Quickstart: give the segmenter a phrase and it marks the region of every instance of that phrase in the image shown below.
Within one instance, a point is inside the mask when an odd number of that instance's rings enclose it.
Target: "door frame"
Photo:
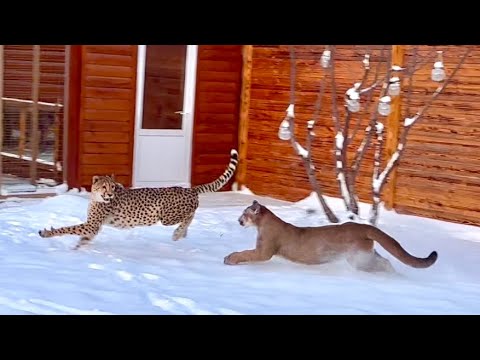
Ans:
[[[143,117],[144,91],[146,67],[146,49],[147,45],[138,45],[137,51],[137,65],[136,88],[134,139],[134,143],[132,169],[132,187],[137,187],[137,160],[141,155],[138,138],[141,136],[184,136],[187,156],[183,165],[186,166],[187,172],[186,186],[191,187],[193,134],[197,76],[198,50],[198,45],[187,45],[185,68],[184,95],[183,100],[182,129],[178,130],[174,129],[156,130],[149,129],[147,130],[141,128]]]

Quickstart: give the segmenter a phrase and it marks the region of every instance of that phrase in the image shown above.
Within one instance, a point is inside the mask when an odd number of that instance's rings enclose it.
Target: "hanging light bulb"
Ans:
[[[291,138],[290,124],[288,120],[286,120],[286,119],[282,121],[279,128],[278,135],[279,139],[282,140],[287,141],[285,140],[290,140]]]
[[[437,59],[433,66],[433,68],[431,72],[431,79],[436,82],[440,82],[444,80],[445,78],[445,73],[443,61],[443,52],[441,51],[437,51]]]
[[[370,56],[369,54],[365,54],[364,59],[362,62],[364,66],[365,69],[368,69],[370,66]]]
[[[445,78],[445,71],[441,62],[436,62],[432,70],[431,76],[432,80],[436,82],[440,82],[444,80]]]
[[[391,107],[390,102],[391,104],[391,100],[390,96],[385,96],[381,98],[378,105],[378,113],[383,116],[387,116],[389,115],[391,111]]]
[[[330,65],[331,55],[331,51],[329,50],[324,50],[324,51],[321,57],[321,66],[324,68],[328,68]]]
[[[347,102],[347,107],[350,112],[355,113],[359,111],[360,109],[360,98],[359,94],[356,90],[356,87],[349,89],[346,93],[348,97]]]
[[[358,99],[348,99],[347,102],[347,106],[349,111],[353,113],[355,113],[359,111],[360,109],[360,103]]]
[[[294,104],[290,104],[287,109],[286,111],[287,115],[287,117],[294,118]]]
[[[279,139],[284,140],[290,140],[291,138],[290,122],[289,121],[290,118],[294,118],[294,104],[290,104],[286,110],[287,114],[286,118],[282,121],[279,127],[278,134]]]
[[[388,94],[391,96],[398,96],[400,93],[401,88],[400,81],[399,77],[392,77],[390,80],[390,82],[388,90]]]

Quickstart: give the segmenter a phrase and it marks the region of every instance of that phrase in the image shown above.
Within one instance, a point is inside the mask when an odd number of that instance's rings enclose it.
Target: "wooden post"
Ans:
[[[64,103],[67,107],[64,111],[65,124],[64,129],[64,153],[63,164],[64,182],[67,183],[69,188],[80,188],[81,184],[81,179],[79,166],[80,132],[79,128],[82,116],[81,107],[81,94],[82,82],[84,80],[83,65],[83,60],[85,57],[85,45],[68,45],[66,57],[68,54],[66,65]]]
[[[32,84],[32,102],[33,100],[31,116],[32,122],[31,141],[31,158],[32,158],[30,166],[30,180],[32,185],[36,185],[37,175],[37,161],[39,149],[38,113],[39,88],[40,82],[40,45],[34,45],[33,52]]]
[[[58,168],[57,163],[59,162],[60,148],[60,136],[61,138],[60,129],[60,116],[59,107],[60,99],[57,98],[57,102],[55,107],[54,116],[54,149],[53,153],[54,173],[54,177],[57,182],[58,176]]]
[[[1,194],[2,185],[3,177],[3,171],[2,167],[3,161],[3,156],[1,155],[3,144],[3,138],[4,134],[3,129],[3,106],[4,84],[4,45],[0,45],[0,196]]]
[[[238,190],[246,183],[247,167],[246,160],[247,156],[248,136],[249,113],[250,103],[251,74],[252,70],[252,63],[253,45],[243,45],[243,51],[242,85],[241,92],[241,99],[239,121],[239,163],[237,171],[236,179]]]
[[[386,121],[387,129],[385,151],[386,159],[389,159],[397,149],[400,130],[401,116],[401,104],[403,99],[402,95],[403,91],[399,95],[392,98],[392,110]],[[394,206],[395,202],[397,170],[396,167],[391,173],[389,177],[388,182],[385,187],[385,192],[384,205],[386,209],[391,210]],[[392,65],[397,65],[404,68],[405,62],[405,45],[392,45]],[[400,85],[402,85],[402,76],[398,75],[400,79]]]
[[[20,158],[21,159],[22,159],[25,152],[26,136],[27,129],[26,128],[27,120],[28,108],[21,108],[19,118],[19,142],[18,146],[19,146],[18,154]]]
[[[65,45],[65,52],[64,83],[63,103],[62,116],[62,125],[61,123],[62,138],[61,142],[62,146],[61,162],[62,176],[62,182],[68,184],[68,172],[67,168],[68,164],[67,161],[69,154],[68,155],[69,146],[68,141],[69,137],[70,103],[70,98],[71,74],[70,76],[71,68],[71,57],[72,45]]]

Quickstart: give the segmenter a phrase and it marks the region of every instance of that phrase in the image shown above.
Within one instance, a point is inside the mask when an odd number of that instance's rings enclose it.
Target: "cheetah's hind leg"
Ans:
[[[187,236],[188,228],[190,225],[194,217],[195,213],[195,212],[186,217],[175,230],[172,237],[173,240],[176,241]]]
[[[91,241],[93,237],[89,236],[82,236],[80,240],[78,242],[73,248],[73,250],[77,250],[88,245]]]
[[[77,235],[81,236],[81,238],[77,245],[73,248],[76,250],[90,242],[99,232],[101,227],[100,223],[95,222],[95,223],[88,222],[82,224],[70,226],[62,227],[57,229],[51,228],[50,230],[44,229],[38,232],[41,237],[46,238],[65,235]]]

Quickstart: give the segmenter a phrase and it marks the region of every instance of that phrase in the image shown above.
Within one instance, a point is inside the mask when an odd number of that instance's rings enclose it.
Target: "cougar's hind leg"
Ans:
[[[377,251],[373,249],[372,252],[360,251],[348,257],[347,260],[349,264],[358,270],[373,273],[383,272],[384,273],[396,273],[395,269],[394,269],[389,260],[381,256]]]

